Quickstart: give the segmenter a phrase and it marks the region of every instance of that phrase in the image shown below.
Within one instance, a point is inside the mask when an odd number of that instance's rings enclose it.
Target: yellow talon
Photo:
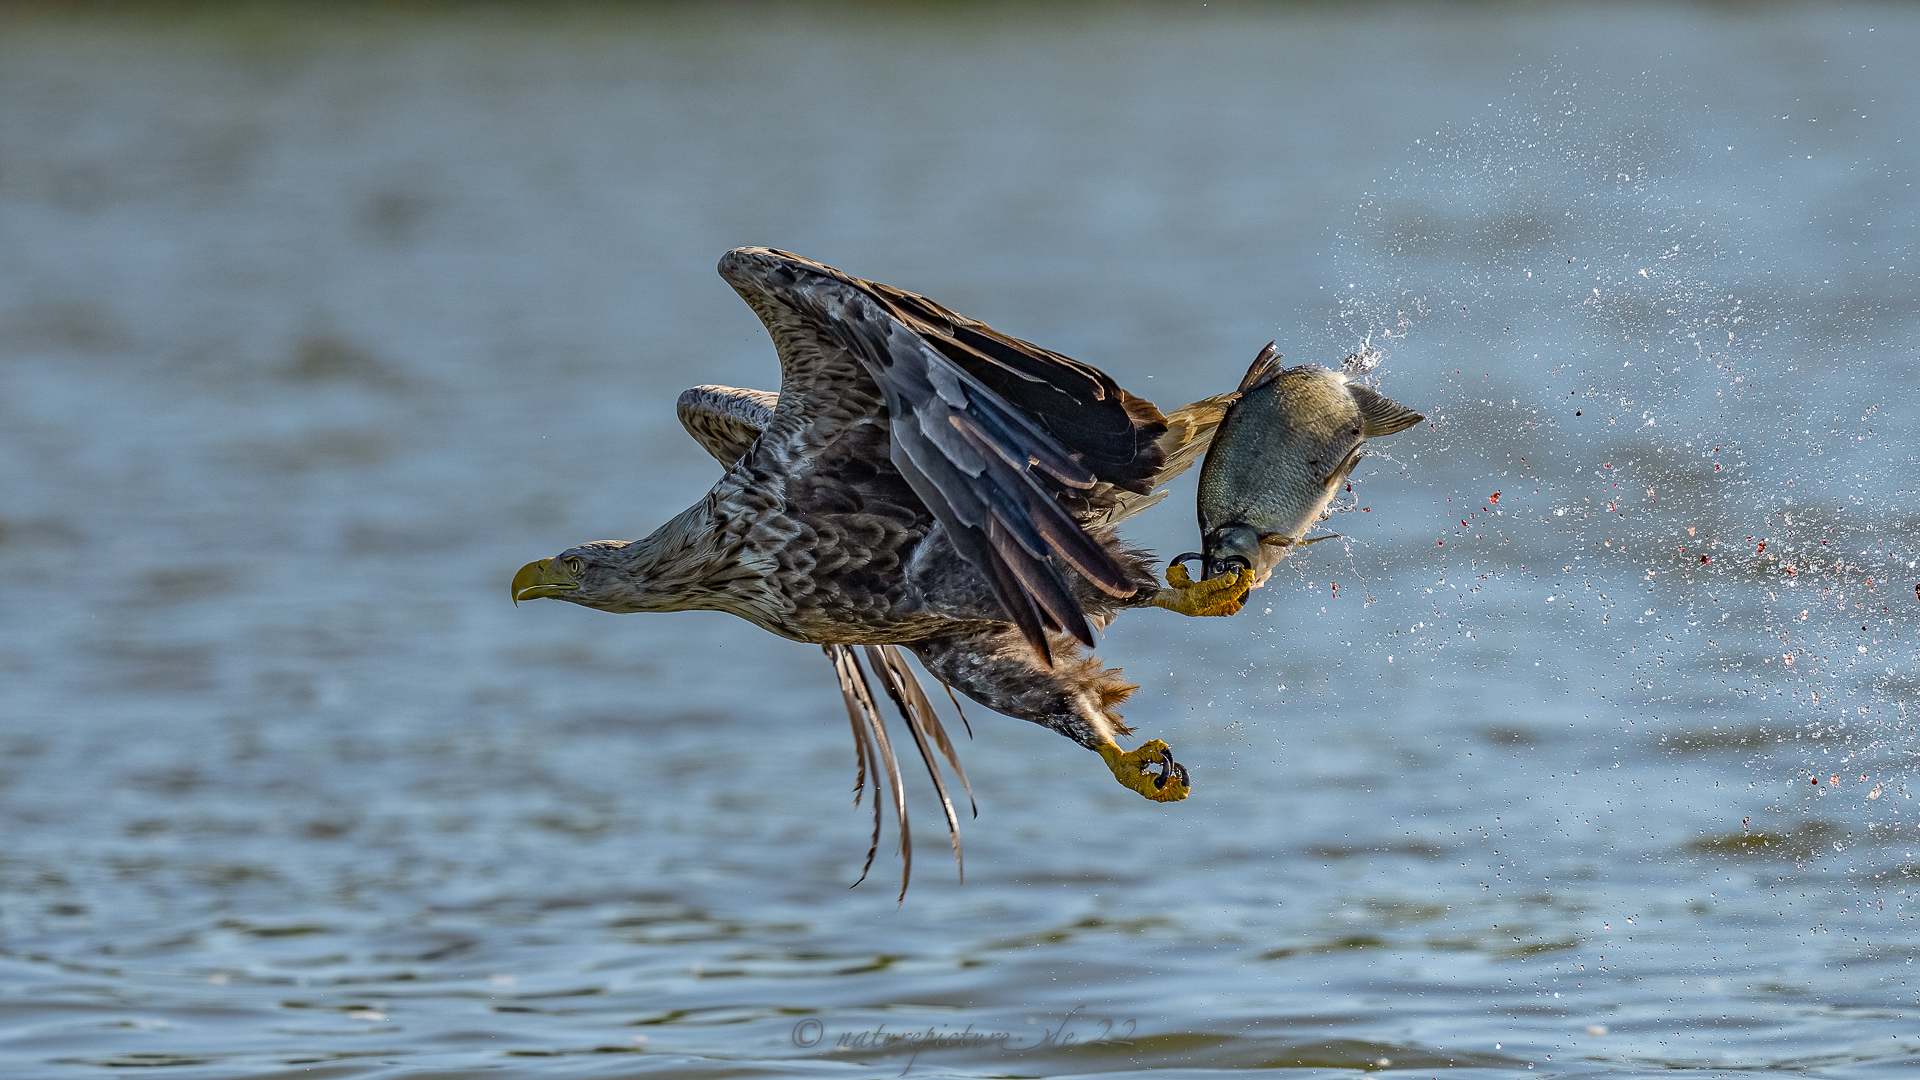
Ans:
[[[1171,588],[1161,590],[1152,601],[1154,605],[1189,616],[1231,616],[1242,609],[1255,580],[1254,570],[1242,568],[1233,574],[1194,582],[1182,564],[1176,563],[1168,567],[1167,580]]]
[[[1188,771],[1173,759],[1168,743],[1153,738],[1131,752],[1125,752],[1110,741],[1097,748],[1120,784],[1154,801],[1167,802],[1184,800],[1190,792]],[[1150,772],[1151,765],[1160,765],[1163,771],[1159,773]]]

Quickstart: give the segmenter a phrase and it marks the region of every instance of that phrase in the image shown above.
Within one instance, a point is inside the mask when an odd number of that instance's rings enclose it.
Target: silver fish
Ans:
[[[1206,456],[1199,481],[1198,514],[1204,552],[1181,555],[1174,563],[1200,558],[1205,580],[1251,570],[1252,585],[1263,583],[1276,563],[1306,541],[1305,534],[1321,517],[1360,458],[1365,440],[1400,432],[1425,417],[1356,382],[1346,373],[1311,364],[1283,369],[1271,342],[1250,366]]]

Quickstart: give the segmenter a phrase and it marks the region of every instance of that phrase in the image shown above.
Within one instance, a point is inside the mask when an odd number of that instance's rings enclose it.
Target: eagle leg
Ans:
[[[1152,605],[1190,616],[1231,616],[1242,609],[1255,580],[1255,571],[1243,568],[1233,574],[1193,582],[1182,563],[1175,562],[1167,569],[1167,580],[1171,588],[1160,590],[1152,600]]]
[[[1167,802],[1184,800],[1190,792],[1190,777],[1186,768],[1175,761],[1167,743],[1153,738],[1131,752],[1123,752],[1116,744],[1109,742],[1098,748],[1117,780],[1124,786],[1154,801]],[[1155,765],[1160,767],[1160,772],[1151,771]]]
[[[1186,798],[1191,786],[1186,770],[1174,761],[1166,742],[1154,738],[1128,754],[1114,740],[1131,732],[1115,709],[1136,687],[1124,683],[1121,671],[1107,668],[1063,633],[1053,635],[1054,663],[1043,667],[1018,629],[1004,624],[987,630],[913,642],[907,646],[918,655],[929,672],[951,688],[1005,715],[1029,720],[1056,731],[1101,754],[1116,778],[1126,787],[1154,801],[1169,802]]]

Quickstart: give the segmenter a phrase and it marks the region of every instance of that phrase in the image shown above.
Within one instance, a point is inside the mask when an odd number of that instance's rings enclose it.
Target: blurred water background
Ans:
[[[1899,6],[1215,5],[1105,6],[21,6],[0,16],[0,1075],[39,1079],[160,1065],[179,1077],[1048,1075],[1279,1069],[1291,1076],[1912,1075],[1920,1063],[1913,978],[1920,526],[1915,265],[1920,12]],[[690,384],[776,385],[765,334],[712,268],[738,244],[774,244],[910,289],[1107,370],[1166,407],[1228,388],[1269,337],[1294,361],[1334,362],[1367,340],[1386,354],[1381,388],[1431,417],[1362,463],[1333,541],[1289,562],[1237,619],[1123,618],[1100,650],[1143,685],[1127,716],[1195,770],[1190,801],[1151,806],[1060,737],[974,708],[962,751],[979,800],[959,885],[923,781],[913,890],[896,905],[890,861],[851,891],[866,839],[841,705],[821,654],[718,614],[611,617],[556,603],[509,606],[511,571],[582,539],[643,536],[718,475],[673,419],[672,396]],[[1190,480],[1133,531],[1164,554],[1194,547]],[[888,1043],[883,1034],[1005,1033],[984,1045]]]

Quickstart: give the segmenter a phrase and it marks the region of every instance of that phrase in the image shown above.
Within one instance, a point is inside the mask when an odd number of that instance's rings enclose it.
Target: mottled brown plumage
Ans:
[[[1047,726],[1104,755],[1123,783],[1157,800],[1185,797],[1185,773],[1158,742],[1126,756],[1113,743],[1127,731],[1116,708],[1134,688],[1081,649],[1121,609],[1153,603],[1160,594],[1147,553],[1122,545],[1111,527],[1156,500],[1155,488],[1199,458],[1232,395],[1200,401],[1168,418],[1097,369],[1004,335],[920,297],[770,248],[729,251],[719,269],[766,325],[781,359],[780,393],[700,386],[681,395],[677,411],[687,430],[727,468],[707,496],[644,540],[586,543],[524,568],[515,582],[515,599],[548,596],[611,611],[727,610],[783,637],[825,645],[847,696],[864,775],[887,783],[898,804],[899,778],[854,646],[871,646],[866,657],[903,711],[936,783],[942,785],[930,744],[956,760],[925,699],[892,645],[911,649],[938,680],[994,710]]]

